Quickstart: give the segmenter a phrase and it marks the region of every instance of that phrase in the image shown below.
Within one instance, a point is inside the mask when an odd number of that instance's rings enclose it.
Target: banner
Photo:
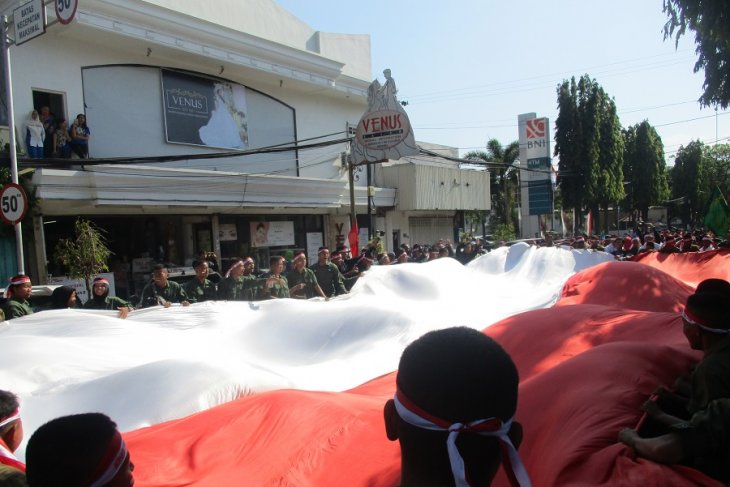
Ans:
[[[246,88],[241,85],[162,69],[162,83],[166,138],[167,142],[189,144],[231,149],[245,149],[249,147],[247,106],[246,101]]]
[[[274,222],[250,222],[251,242],[251,247],[257,247],[286,246],[295,244],[294,231],[294,223],[289,221],[278,221]]]
[[[716,189],[704,220],[704,225],[714,232],[716,236],[723,238],[730,228],[730,208],[725,197],[718,187]]]

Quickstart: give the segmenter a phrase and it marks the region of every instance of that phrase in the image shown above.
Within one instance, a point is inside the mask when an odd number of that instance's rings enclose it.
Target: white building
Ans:
[[[33,180],[40,203],[34,221],[34,242],[27,247],[28,271],[40,282],[54,266],[52,255],[56,239],[67,236],[76,217],[86,216],[105,229],[116,256],[131,261],[147,258],[188,265],[198,250],[215,250],[224,258],[252,254],[264,268],[271,254],[302,249],[312,254],[322,244],[333,246],[349,229],[349,184],[342,156],[347,149],[346,123],[356,123],[365,109],[371,74],[369,36],[318,32],[289,14],[271,0],[82,0],[71,24],[56,23],[53,3],[47,9],[48,25],[46,34],[10,49],[16,131],[22,146],[24,122],[31,110],[49,106],[56,117],[73,121],[77,114],[85,114],[90,130],[89,161],[74,160],[35,165]],[[387,233],[386,246],[453,237],[460,209],[489,209],[488,174],[460,171],[455,163],[421,166],[426,161],[414,159],[375,170],[371,192],[375,229]],[[361,170],[355,188],[356,207],[362,227],[368,226],[366,178]],[[269,239],[255,248],[250,242],[257,227],[265,227]],[[23,2],[3,1],[0,7],[6,15]],[[140,264],[135,280],[147,270]]]

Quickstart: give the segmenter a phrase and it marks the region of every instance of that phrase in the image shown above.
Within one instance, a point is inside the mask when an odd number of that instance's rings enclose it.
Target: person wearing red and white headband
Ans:
[[[522,439],[522,425],[513,419],[516,410],[519,378],[513,361],[500,345],[484,334],[466,327],[456,327],[427,333],[406,347],[401,357],[396,380],[397,390],[394,399],[387,401],[384,410],[387,438],[401,443],[401,487],[428,485],[432,486],[481,487],[490,485],[501,463],[513,486],[530,487],[530,480],[517,452]]]
[[[237,257],[231,260],[231,265],[225,275],[225,279],[220,282],[218,288],[218,300],[249,301],[254,300],[258,291],[257,282],[258,280],[253,273],[254,267],[254,260],[250,257],[243,258]]]
[[[119,314],[119,318],[123,319],[127,317],[132,308],[131,304],[121,298],[114,296],[109,296],[110,287],[109,282],[106,278],[100,276],[95,278],[92,285],[92,297],[85,302],[83,306],[84,309],[109,310],[118,310]]]
[[[0,390],[0,465],[15,469],[24,472],[26,470],[25,465],[13,455],[19,446],[23,438],[23,427],[22,420],[20,416],[18,399],[16,395],[8,391]]]
[[[27,469],[26,473],[29,487],[130,487],[134,485],[133,471],[134,467],[125,443],[114,422],[102,413],[86,413],[57,418],[43,425],[34,432],[29,441],[26,451]]]
[[[3,307],[4,314],[7,320],[33,314],[33,310],[28,300],[32,293],[32,283],[29,277],[25,275],[16,275],[10,279],[9,284],[6,289],[4,296],[7,300]]]
[[[299,299],[309,299],[319,296],[328,299],[318,284],[317,279],[313,271],[306,267],[306,256],[303,252],[299,252],[292,258],[292,268],[286,275],[287,280],[291,297]]]
[[[726,483],[730,483],[730,389],[730,306],[730,282],[720,279],[706,279],[698,285],[694,294],[689,297],[682,313],[683,331],[691,348],[703,351],[703,358],[695,367],[687,380],[690,392],[688,398],[679,392],[672,392],[660,387],[642,407],[647,414],[652,429],[666,433],[650,438],[643,438],[638,430],[626,428],[619,433],[619,441],[635,449],[638,455],[662,463],[681,463],[688,464]]]

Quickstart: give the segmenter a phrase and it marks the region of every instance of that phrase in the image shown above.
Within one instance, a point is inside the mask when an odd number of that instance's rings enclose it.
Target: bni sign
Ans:
[[[15,31],[15,45],[19,45],[31,40],[36,37],[45,33],[46,18],[43,0],[32,0],[13,10],[13,19]]]

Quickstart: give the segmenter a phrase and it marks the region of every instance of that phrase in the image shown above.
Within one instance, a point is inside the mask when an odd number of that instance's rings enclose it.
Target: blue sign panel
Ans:
[[[551,181],[548,179],[535,181],[528,181],[528,189],[529,215],[537,215],[550,214],[552,211],[552,198],[553,198]]]

